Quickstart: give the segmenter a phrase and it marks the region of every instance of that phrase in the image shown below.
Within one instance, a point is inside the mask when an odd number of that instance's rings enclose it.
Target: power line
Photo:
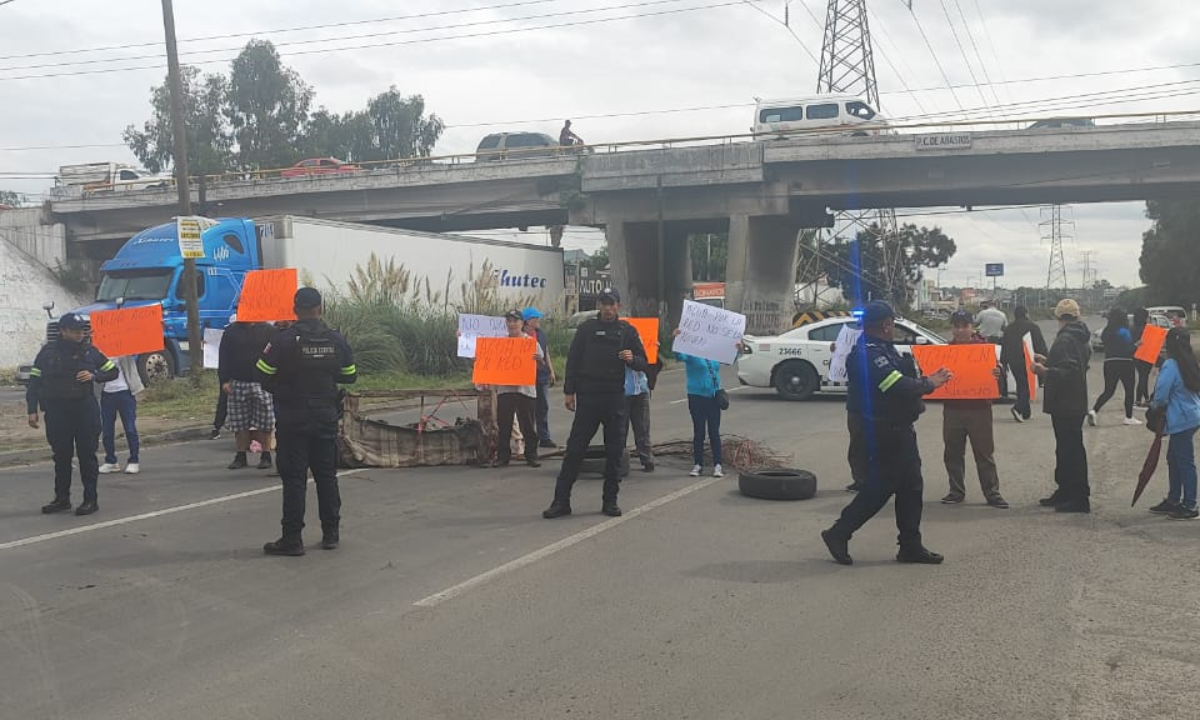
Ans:
[[[956,105],[961,109],[962,105],[952,83],[949,78],[937,55],[919,18],[911,4],[909,4],[910,13],[916,24],[924,42],[932,57],[942,77],[951,93]]]
[[[969,58],[961,41],[958,33],[950,14],[945,0],[940,0],[940,4],[944,12],[945,17],[950,28],[956,45],[966,65],[973,84],[979,87],[978,79]],[[978,91],[985,107],[988,103],[986,96],[980,87]]]
[[[434,26],[402,29],[371,33],[277,42],[272,44],[278,49],[299,46],[360,40],[433,31],[454,30],[475,27],[588,14],[684,2],[686,0],[640,0],[636,2],[594,8],[547,13],[511,18],[488,19]],[[103,63],[127,62],[165,58],[161,52],[152,54],[26,65],[0,67],[0,72],[92,65]],[[224,53],[239,53],[243,48],[237,47],[223,47],[197,50],[181,54],[186,57]]]
[[[973,32],[962,8],[960,0],[954,0],[955,6],[958,12],[974,53],[984,77],[985,81],[992,93],[993,98],[996,104],[1000,104],[1001,101],[991,81],[991,78],[977,44]]]
[[[437,42],[510,35],[543,30],[595,25],[618,21],[662,16],[741,5],[742,0],[728,0],[722,2],[690,7],[655,11],[615,17],[491,31],[485,32],[398,41],[334,48],[323,48],[289,52],[287,56],[294,56],[398,46],[425,44]],[[164,65],[156,64],[119,68],[111,68],[16,76],[0,77],[1,81],[43,79],[65,77],[85,76],[144,70],[162,69]],[[194,66],[229,62],[233,57],[208,60],[203,60],[189,63]]]
[[[1009,101],[1012,102],[1012,95],[1007,86],[1007,81],[1005,78],[1003,66],[998,56],[987,19],[982,10],[979,0],[972,0],[976,12],[980,19],[984,32],[985,39],[989,47],[992,58],[995,63],[998,74],[1006,91]]]
[[[756,5],[750,0],[743,0],[744,4],[783,26],[788,32],[792,36],[814,63],[819,64],[819,61],[814,54],[795,32],[788,23],[780,20]]]
[[[914,91],[910,88],[902,74],[884,47],[883,43],[879,43],[878,48],[885,61],[891,69],[899,82],[904,92],[908,94],[922,113],[928,112]],[[898,50],[899,46],[891,37],[886,27],[877,13],[873,12],[869,4],[867,10],[873,25],[881,31],[883,38],[892,44],[893,48]],[[900,64],[904,65],[904,53],[899,52]],[[894,93],[880,92],[880,96]],[[911,67],[907,71],[911,73]]]

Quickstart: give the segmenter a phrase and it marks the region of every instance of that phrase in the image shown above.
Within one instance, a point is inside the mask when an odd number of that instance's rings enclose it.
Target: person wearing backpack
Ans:
[[[1152,513],[1164,515],[1173,520],[1193,520],[1200,517],[1197,507],[1197,472],[1194,456],[1194,438],[1200,425],[1200,366],[1191,346],[1190,335],[1186,328],[1176,327],[1168,332],[1164,345],[1167,357],[1160,371],[1155,387],[1148,418],[1148,423],[1163,422],[1162,432],[1170,438],[1167,453],[1169,488],[1168,497],[1150,509]]]

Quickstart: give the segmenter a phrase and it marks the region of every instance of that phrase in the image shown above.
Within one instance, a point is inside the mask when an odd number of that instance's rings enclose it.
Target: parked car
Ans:
[[[306,159],[296,163],[293,167],[282,170],[279,175],[284,178],[291,178],[361,171],[360,167],[331,157]]]
[[[1081,128],[1095,128],[1095,122],[1089,118],[1079,118],[1065,117],[1063,118],[1052,118],[1043,120],[1039,120],[1030,125],[1027,129],[1031,130],[1044,129],[1058,129],[1078,127]]]
[[[554,138],[544,133],[532,132],[503,132],[488,135],[480,141],[476,151],[476,161],[495,161],[527,158],[552,157],[575,149],[560,146]]]

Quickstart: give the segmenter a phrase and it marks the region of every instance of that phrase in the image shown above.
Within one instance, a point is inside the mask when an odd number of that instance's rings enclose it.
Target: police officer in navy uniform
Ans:
[[[561,470],[557,479],[553,503],[543,513],[543,518],[552,519],[571,514],[570,494],[581,468],[587,448],[598,428],[603,424],[606,456],[602,502],[602,512],[612,518],[623,514],[617,503],[620,477],[621,454],[625,452],[626,433],[625,368],[646,372],[648,368],[645,350],[635,328],[619,317],[620,294],[612,288],[605,288],[599,295],[597,317],[586,321],[576,330],[568,353],[564,385],[565,407],[575,414]]]
[[[357,376],[351,350],[344,337],[322,322],[322,297],[316,289],[306,287],[298,290],[293,298],[297,322],[276,335],[266,347],[256,365],[257,375],[264,388],[273,394],[276,405],[277,464],[283,487],[282,537],[263,546],[265,554],[297,556],[305,554],[301,533],[304,523],[307,478],[310,468],[315,480],[322,531],[322,548],[335,549],[339,544],[340,502],[336,473],[337,457],[336,442],[341,399],[338,384],[354,383]]]
[[[913,360],[898,353],[893,343],[894,313],[887,303],[875,301],[864,306],[862,319],[864,332],[848,358],[848,411],[862,416],[865,428],[868,475],[865,485],[844,510],[831,528],[820,533],[835,562],[846,565],[853,564],[847,545],[853,534],[870,519],[894,496],[900,548],[896,560],[908,563],[939,564],[944,557],[925,548],[922,543],[920,530],[923,484],[919,452],[914,424],[924,409],[923,397],[950,380],[950,373],[943,368],[927,377],[920,377]]]
[[[77,314],[67,313],[59,318],[60,339],[44,346],[38,354],[31,369],[26,396],[29,426],[35,428],[39,426],[39,406],[45,413],[46,435],[53,453],[55,476],[55,494],[52,502],[42,507],[43,514],[71,511],[72,455],[77,454],[83,491],[83,501],[76,510],[75,515],[87,515],[98,511],[97,494],[99,467],[96,453],[101,429],[99,408],[93,384],[114,381],[118,375],[117,365],[85,340],[86,321]]]

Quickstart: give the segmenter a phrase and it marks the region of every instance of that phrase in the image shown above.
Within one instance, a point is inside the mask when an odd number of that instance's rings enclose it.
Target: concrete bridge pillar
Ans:
[[[659,230],[657,222],[615,222],[607,225],[605,229],[613,284],[622,295],[622,311],[625,316],[646,317],[659,317],[662,299],[659,289]],[[682,300],[691,288],[691,261],[687,234],[685,230],[666,223],[663,234],[663,266],[662,281],[665,287],[668,321],[677,324],[682,308]]]
[[[775,335],[789,327],[794,306],[795,272],[800,226],[792,219],[782,216],[751,216],[739,215],[730,217],[728,256],[726,274],[726,308],[747,315],[747,334]]]

